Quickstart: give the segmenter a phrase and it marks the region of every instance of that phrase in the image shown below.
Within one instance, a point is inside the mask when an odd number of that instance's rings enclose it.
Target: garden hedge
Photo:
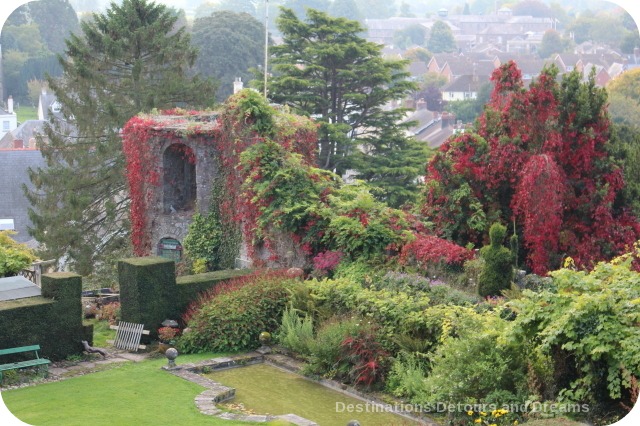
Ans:
[[[121,320],[145,325],[145,329],[149,329],[153,335],[162,322],[168,318],[173,318],[177,315],[175,299],[175,264],[172,260],[160,257],[142,257],[119,260],[118,264],[121,310]]]
[[[82,341],[85,337],[86,330],[82,323],[82,312],[81,297],[82,285],[81,276],[74,274],[61,272],[42,275],[42,296],[1,302],[0,307],[0,348],[8,348],[38,344],[41,348],[40,356],[55,360],[63,359],[70,355],[82,353]]]
[[[173,260],[160,257],[140,257],[120,260],[118,264],[121,310],[121,321],[145,324],[145,329],[149,329],[153,338],[164,319],[171,319],[178,320],[191,301],[195,300],[199,293],[209,289],[218,283],[236,277],[251,274],[252,270],[234,270],[218,271],[175,278],[175,264]]]
[[[182,314],[191,301],[195,300],[198,294],[211,288],[218,283],[237,277],[251,274],[254,271],[245,269],[239,270],[223,270],[193,275],[183,276],[176,278],[176,285],[177,295],[176,299],[178,312]]]

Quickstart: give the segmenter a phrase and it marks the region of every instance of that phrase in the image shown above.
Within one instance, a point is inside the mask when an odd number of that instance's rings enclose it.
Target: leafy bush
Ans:
[[[313,261],[314,269],[322,275],[326,275],[334,270],[338,265],[343,257],[343,253],[339,251],[325,251],[317,255],[312,259]]]
[[[99,315],[100,319],[108,321],[108,323],[114,325],[120,320],[121,306],[119,302],[114,302],[112,303],[106,304],[101,307]]]
[[[295,309],[288,307],[283,313],[281,326],[278,335],[278,340],[281,345],[297,354],[304,356],[311,356],[311,349],[310,345],[313,340],[313,321],[311,316],[307,314],[302,319]]]
[[[367,325],[369,326],[359,328],[356,334],[351,336],[347,336],[341,343],[341,356],[339,362],[342,364],[346,364],[349,369],[348,374],[349,381],[356,385],[362,385],[369,387],[384,380],[387,370],[389,354],[385,351],[377,338],[377,326]]]
[[[392,364],[386,385],[386,390],[396,397],[406,398],[411,402],[416,404],[422,402],[427,399],[425,382],[426,376],[421,364],[414,355],[401,352],[395,359]]]
[[[502,290],[509,289],[513,278],[512,255],[511,250],[504,246],[503,243],[506,233],[506,227],[498,223],[494,223],[491,227],[489,232],[491,244],[480,249],[480,254],[486,263],[479,277],[478,286],[478,293],[483,297],[500,295]]]
[[[15,275],[23,269],[31,264],[35,260],[35,256],[31,250],[26,246],[15,241],[9,236],[15,233],[12,231],[0,231],[0,277],[11,276]]]
[[[514,395],[524,394],[526,383],[526,366],[522,346],[500,339],[504,329],[511,324],[501,319],[496,312],[470,318],[456,333],[458,337],[446,336],[432,358],[433,367],[425,382],[427,399],[423,402],[429,405],[445,402],[458,403],[474,401],[486,401],[487,396],[496,390],[507,391]]]
[[[288,278],[285,273],[271,272],[236,278],[217,286],[194,302],[183,317],[190,331],[180,337],[177,344],[183,352],[212,352],[245,350],[258,345],[259,334],[264,331],[272,332],[276,331],[289,297],[289,289],[300,283],[295,279]]]
[[[551,277],[542,277],[538,275],[534,274],[528,274],[523,277],[521,281],[521,285],[522,289],[527,289],[531,290],[535,292],[540,292],[546,290],[553,292],[555,292],[555,286]]]
[[[359,319],[340,317],[337,316],[324,323],[319,329],[315,339],[310,343],[311,355],[309,362],[305,368],[305,372],[315,375],[319,375],[326,378],[345,377],[349,371],[348,365],[340,365],[341,351],[341,344],[347,337],[355,335],[360,324]]]
[[[379,265],[361,258],[359,258],[354,261],[343,261],[338,265],[334,271],[333,278],[338,279],[344,278],[364,286],[367,286],[378,279],[378,277],[385,273]]]
[[[422,313],[429,305],[429,296],[422,294],[411,295],[407,293],[384,289],[364,288],[357,283],[347,279],[336,279],[332,280],[311,281],[309,285],[319,308],[327,308],[336,314],[349,315],[356,315],[369,318],[381,326],[381,340],[387,349],[391,349],[394,345],[392,340],[395,335],[400,332],[407,317],[413,313],[417,315]]]
[[[351,259],[372,259],[383,256],[388,249],[398,249],[412,238],[404,212],[389,207],[375,198],[366,184],[359,181],[353,184],[343,186],[335,190],[327,196],[327,204],[320,213],[324,219],[328,222],[322,240],[326,244],[333,250],[340,250]]]
[[[219,269],[219,263],[218,248],[221,242],[222,233],[220,223],[217,212],[213,211],[205,216],[198,213],[194,215],[188,229],[188,233],[183,242],[185,251],[189,258],[193,259],[194,273],[203,273],[209,270]],[[204,269],[202,263],[206,265]]]
[[[414,263],[425,270],[435,265],[444,264],[461,268],[464,262],[472,258],[474,253],[471,250],[435,236],[418,234],[414,240],[403,247],[400,256],[400,261],[404,263]]]
[[[632,257],[626,256],[614,260],[610,263],[600,263],[590,272],[562,269],[550,273],[557,291],[543,290],[537,293],[528,290],[523,291],[524,297],[509,303],[517,313],[511,338],[518,341],[531,342],[540,351],[553,359],[556,382],[561,384],[557,397],[559,401],[610,404],[606,409],[620,409],[619,401],[631,407],[630,398],[633,380],[640,376],[640,335],[637,330],[640,319],[640,275],[631,268]],[[565,364],[568,357],[575,366]]]

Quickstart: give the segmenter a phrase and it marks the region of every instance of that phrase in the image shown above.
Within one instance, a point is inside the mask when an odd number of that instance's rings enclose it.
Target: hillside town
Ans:
[[[38,0],[14,9],[1,30],[0,46],[0,421],[40,424],[145,425],[160,421],[194,425],[268,424],[281,425],[604,426],[631,419],[640,391],[640,332],[640,32],[628,10],[599,0],[275,0]]]

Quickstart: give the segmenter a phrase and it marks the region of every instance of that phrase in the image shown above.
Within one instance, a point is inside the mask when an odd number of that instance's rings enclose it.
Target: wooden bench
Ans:
[[[38,354],[40,347],[39,345],[34,345],[28,346],[4,349],[0,349],[0,356],[30,352],[35,352],[35,359],[31,359],[12,363],[0,364],[0,384],[2,381],[2,372],[4,371],[24,368],[36,366],[46,366],[48,372],[48,365],[50,362],[48,359],[40,358]]]

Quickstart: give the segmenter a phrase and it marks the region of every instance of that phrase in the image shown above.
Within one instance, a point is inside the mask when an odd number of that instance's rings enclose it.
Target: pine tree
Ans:
[[[322,168],[335,171],[341,174],[348,168],[358,140],[369,138],[380,129],[394,126],[402,116],[404,110],[385,111],[382,107],[389,101],[401,98],[410,91],[415,89],[415,85],[406,79],[405,61],[387,61],[382,58],[380,45],[366,41],[360,36],[364,28],[356,21],[333,17],[313,9],[306,9],[307,21],[303,22],[289,9],[282,9],[277,22],[283,37],[283,43],[273,48],[273,63],[276,76],[269,82],[270,97],[277,102],[291,106],[296,112],[316,117],[320,124],[318,165]]]
[[[199,106],[211,104],[214,94],[213,86],[196,78],[187,78],[187,73],[197,55],[184,28],[174,28],[177,17],[164,6],[145,0],[123,0],[121,6],[113,3],[107,11],[81,24],[81,34],[73,34],[66,42],[66,56],[58,58],[64,70],[62,78],[47,81],[60,103],[63,119],[54,120],[46,130],[47,143],[41,143],[41,151],[47,162],[47,169],[32,170],[30,176],[35,190],[25,192],[33,207],[29,214],[33,224],[32,235],[45,246],[44,256],[59,258],[65,255],[80,274],[89,274],[95,265],[116,251],[127,248],[129,227],[128,221],[129,203],[123,171],[124,159],[121,147],[120,129],[128,119],[140,112],[189,104]]]
[[[381,193],[375,194],[377,198],[391,206],[397,208],[407,204],[411,204],[417,201],[418,189],[418,178],[422,173],[429,154],[429,150],[426,144],[404,134],[403,130],[396,127],[386,128],[362,145],[362,149],[357,151],[354,157],[353,167],[358,171],[357,179],[362,179],[381,189]]]

